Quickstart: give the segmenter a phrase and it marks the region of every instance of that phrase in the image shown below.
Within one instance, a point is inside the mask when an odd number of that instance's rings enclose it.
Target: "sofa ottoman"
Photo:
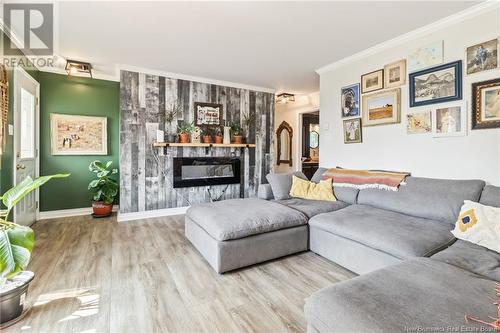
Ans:
[[[185,236],[217,272],[221,273],[299,252],[306,251],[308,247],[308,236],[307,217],[301,212],[278,203],[254,198],[248,199],[238,199],[194,205],[188,209],[185,218]]]

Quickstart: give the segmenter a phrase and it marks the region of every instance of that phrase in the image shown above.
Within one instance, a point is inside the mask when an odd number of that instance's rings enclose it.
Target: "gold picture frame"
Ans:
[[[388,64],[384,66],[384,88],[393,88],[401,86],[406,83],[406,58],[398,61]]]
[[[387,90],[362,96],[362,104],[363,126],[371,126],[393,124],[401,123],[401,88]]]
[[[380,69],[378,70],[364,74],[361,77],[361,92],[362,94],[375,91],[380,90],[384,88],[384,69]]]

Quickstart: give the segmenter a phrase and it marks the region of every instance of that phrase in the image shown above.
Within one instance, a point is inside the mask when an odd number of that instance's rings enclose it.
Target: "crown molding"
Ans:
[[[153,75],[162,76],[170,78],[192,81],[230,87],[251,90],[260,92],[264,92],[271,93],[275,94],[275,89],[244,84],[221,80],[207,78],[203,77],[193,76],[184,74],[153,69],[140,67],[122,64],[118,66],[119,70],[123,70]]]
[[[394,38],[381,43],[377,45],[354,54],[319,68],[315,72],[321,75],[354,62],[379,53],[386,50],[423,36],[433,31],[442,29],[492,10],[500,8],[500,2],[495,0],[488,0],[484,2],[429,24]]]

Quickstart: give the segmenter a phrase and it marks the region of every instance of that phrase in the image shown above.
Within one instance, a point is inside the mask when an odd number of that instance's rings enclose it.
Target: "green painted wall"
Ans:
[[[3,193],[8,189],[13,186],[13,136],[7,135],[5,149],[3,155],[0,156],[1,161],[0,166],[1,175],[0,176],[0,192]],[[8,124],[13,124],[14,104],[14,83],[13,78],[14,72],[12,68],[7,68],[7,73],[9,84],[9,107]],[[0,53],[3,57],[3,39],[8,38],[3,31],[0,31],[1,35],[0,42]],[[28,70],[27,71],[32,77],[38,81],[39,71],[35,70]],[[18,55],[23,55],[20,50]]]
[[[40,211],[45,211],[87,207],[91,206],[91,196],[87,190],[87,185],[93,178],[88,169],[90,162],[96,159],[105,161],[112,160],[114,167],[118,168],[119,154],[119,82],[108,81],[39,72],[40,90],[40,174],[44,175],[63,172],[72,173],[66,182],[49,182],[40,189]],[[87,155],[81,156],[51,156],[50,129],[50,113],[95,116],[107,116],[108,150],[108,156],[91,156]]]

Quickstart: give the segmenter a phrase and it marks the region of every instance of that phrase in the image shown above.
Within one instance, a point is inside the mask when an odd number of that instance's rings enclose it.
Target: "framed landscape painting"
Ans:
[[[345,144],[356,143],[361,143],[362,141],[362,135],[361,120],[360,118],[356,118],[354,119],[348,119],[343,121],[344,141]]]
[[[342,118],[349,117],[355,117],[360,116],[360,83],[355,84],[341,88],[341,102]]]
[[[462,60],[446,64],[412,73],[409,76],[410,107],[414,107],[457,100],[462,100]]]
[[[498,50],[499,46],[498,39],[496,38],[491,40],[471,46],[466,49],[466,58],[467,74],[472,74],[481,72],[498,68],[499,58],[498,60],[499,54]]]
[[[208,126],[212,125],[219,126],[223,125],[223,113],[222,104],[208,103],[196,102],[194,103],[195,119],[195,126]]]
[[[480,82],[472,83],[472,129],[500,128],[500,78],[498,79],[491,80]]]
[[[76,115],[58,114],[50,113],[51,135],[51,151],[52,155],[107,155],[107,117],[102,117],[82,116]]]
[[[401,92],[400,88],[394,89],[362,96],[363,126],[370,126],[390,124],[400,123],[401,108],[400,103],[400,96]]]
[[[366,93],[371,92],[385,88],[384,87],[384,71],[385,70],[381,69],[370,73],[364,74],[361,77],[361,89],[362,93]]]

